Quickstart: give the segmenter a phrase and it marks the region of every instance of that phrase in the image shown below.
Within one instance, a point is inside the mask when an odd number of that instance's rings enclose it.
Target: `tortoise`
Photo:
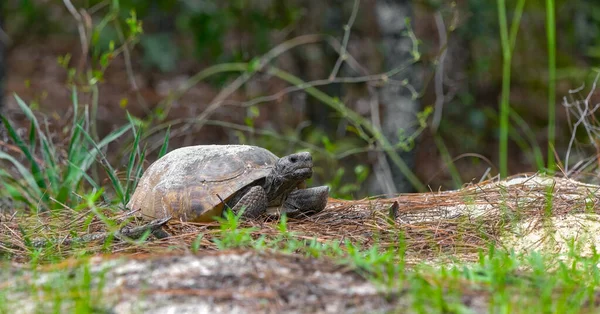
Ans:
[[[265,214],[285,213],[290,217],[312,214],[323,210],[327,202],[329,188],[325,186],[305,188],[305,180],[312,176],[312,158],[309,152],[296,153],[279,158],[268,150],[260,147],[247,145],[199,145],[179,148],[170,152],[150,165],[141,178],[132,198],[126,206],[130,209],[140,209],[143,216],[149,219],[158,219],[170,216],[183,221],[200,222],[212,221],[215,216],[221,216],[225,207],[231,208],[236,214],[243,209],[242,217],[253,219]]]

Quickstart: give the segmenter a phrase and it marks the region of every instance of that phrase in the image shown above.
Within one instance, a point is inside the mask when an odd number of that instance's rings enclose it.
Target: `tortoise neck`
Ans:
[[[281,195],[287,194],[289,192],[294,189],[298,182],[293,182],[293,180],[285,180],[280,176],[272,172],[266,177],[264,182],[263,187],[267,195],[267,200],[275,200],[279,199]]]

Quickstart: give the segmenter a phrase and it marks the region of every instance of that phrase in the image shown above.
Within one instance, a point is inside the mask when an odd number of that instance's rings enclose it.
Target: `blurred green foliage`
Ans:
[[[461,8],[435,1],[425,1],[432,7],[440,9],[447,21],[451,20],[452,10],[457,10],[462,23],[454,30],[449,30],[448,40],[461,47],[454,52],[461,55],[459,59],[463,64],[456,67],[449,66],[454,71],[461,71],[462,83],[446,81],[450,88],[457,88],[455,96],[444,107],[444,113],[440,128],[440,132],[452,147],[457,147],[459,152],[485,152],[499,138],[498,115],[498,101],[502,77],[502,60],[496,1],[467,0]],[[522,139],[530,136],[527,132],[537,135],[538,144],[528,140],[526,151],[536,151],[535,145],[545,146],[544,139],[538,134],[547,128],[547,105],[548,71],[546,21],[546,4],[542,1],[526,1],[521,24],[512,53],[511,109],[525,121],[528,129],[524,129],[521,122],[511,117],[511,128],[509,136],[511,143],[523,148]],[[590,86],[595,74],[591,66],[600,59],[600,43],[597,39],[600,34],[600,2],[592,0],[558,0],[554,2],[556,7],[557,65],[557,76],[558,82],[556,110],[558,114],[558,150],[560,155],[562,148],[561,143],[565,143],[571,132],[570,128],[560,127],[566,124],[561,103],[562,96],[568,96],[568,90],[583,85]],[[517,0],[506,0],[509,22],[514,18],[512,9],[516,6]],[[532,161],[539,157],[527,152],[525,156],[533,170],[536,166]],[[468,13],[468,18],[460,14]]]
[[[141,38],[141,45],[144,50],[144,58],[148,65],[156,67],[162,71],[169,71],[174,69],[180,55],[187,52],[180,49],[183,37],[194,39],[192,49],[195,56],[210,63],[230,61],[246,61],[265,52],[272,47],[271,38],[273,31],[283,30],[296,22],[300,16],[298,8],[284,1],[255,1],[181,0],[177,1],[167,0],[148,1],[142,0],[119,0],[119,14],[125,15],[134,9],[140,19],[152,26],[147,28]],[[225,41],[232,32],[244,39],[237,43],[232,47],[225,45]],[[107,28],[103,34],[105,41],[117,39],[114,30]],[[89,7],[97,6],[105,1],[94,0],[89,2]]]
[[[64,148],[53,142],[53,134],[49,131],[47,121],[38,118],[29,105],[15,94],[16,102],[30,124],[28,139],[18,134],[18,129],[7,117],[0,115],[1,124],[5,127],[9,137],[17,146],[27,162],[23,163],[7,153],[0,152],[0,159],[8,161],[19,174],[6,170],[0,170],[0,183],[12,199],[23,203],[35,212],[51,209],[59,209],[77,205],[81,201],[78,195],[86,194],[86,189],[92,187],[95,192],[103,190],[96,175],[88,175],[98,166],[97,159],[102,161],[98,164],[103,167],[117,195],[117,201],[124,205],[132,191],[142,170],[141,162],[144,158],[144,151],[138,147],[140,135],[135,129],[134,121],[130,118],[130,123],[115,130],[100,140],[95,131],[97,117],[96,112],[98,104],[96,96],[90,106],[79,102],[80,96],[87,94],[98,95],[98,86],[103,80],[104,74],[110,63],[122,50],[121,43],[115,45],[114,41],[109,42],[107,49],[97,49],[98,36],[91,35],[92,49],[91,66],[85,69],[80,69],[70,66],[70,55],[60,56],[56,62],[68,72],[67,85],[72,92],[71,98],[73,115],[70,127],[62,136],[68,140],[65,144],[67,148],[65,161]],[[134,131],[134,144],[135,150],[131,153],[127,167],[125,186],[119,179],[115,170],[110,164],[104,152],[107,146],[114,142],[130,129]],[[109,11],[93,29],[93,34],[98,34],[110,23],[119,26],[123,20],[127,28],[123,40],[130,43],[135,42],[142,32],[142,27],[133,10],[121,20],[117,14],[119,1],[115,1]],[[82,93],[78,93],[78,86],[82,88]]]
[[[144,51],[144,59],[148,65],[164,71],[173,70],[180,56],[186,52],[179,48],[187,38],[193,38],[192,49],[195,56],[210,63],[230,61],[247,61],[271,48],[273,31],[281,31],[295,24],[301,16],[301,8],[292,1],[258,0],[254,1],[238,0],[227,1],[209,0],[157,0],[153,1],[139,0],[88,0],[84,1],[73,1],[74,6],[86,9],[95,18],[115,18],[110,14],[118,14],[120,18],[125,19],[133,12],[150,27],[145,28],[140,40]],[[61,19],[53,18],[53,11],[66,11],[63,5],[50,1],[20,0],[7,3],[4,13],[7,17],[7,29],[10,34],[46,35],[62,30],[72,29],[70,24]],[[118,41],[119,35],[113,24],[104,24],[95,23],[97,28],[92,39],[94,49],[106,49],[110,42]],[[225,46],[225,40],[233,33],[243,39],[231,46]],[[69,13],[61,12],[58,16],[64,16]]]
[[[248,0],[153,0],[82,0],[72,2],[76,7],[86,9],[92,19],[91,51],[94,70],[83,77],[90,84],[103,80],[100,74],[115,52],[114,43],[123,43],[123,38],[135,37],[141,48],[141,58],[148,67],[165,72],[182,70],[177,68],[180,60],[193,56],[204,66],[229,61],[249,61],[262,55],[293,31],[302,30],[308,21],[307,15],[316,15],[304,1]],[[497,110],[499,88],[502,77],[496,2],[471,0],[456,3],[436,0],[422,0],[414,3],[424,4],[432,12],[441,12],[448,27],[448,40],[459,45],[462,50],[453,51],[465,64],[446,70],[452,74],[459,72],[465,82],[445,81],[445,91],[454,93],[445,106],[440,129],[452,155],[464,152],[488,153],[498,137]],[[513,68],[514,73],[511,104],[514,111],[531,128],[525,132],[517,129],[509,135],[512,142],[535,151],[534,140],[543,141],[536,133],[547,126],[543,112],[546,83],[544,2],[527,1],[515,48]],[[556,0],[559,45],[557,57],[557,74],[559,79],[569,78],[567,84],[559,85],[558,100],[570,88],[589,81],[587,64],[592,64],[600,59],[600,2],[593,0]],[[241,142],[264,146],[280,154],[303,147],[318,148],[325,168],[317,177],[336,178],[340,152],[363,147],[364,143],[352,135],[348,127],[342,135],[328,134],[313,126],[299,128],[277,125],[278,136],[240,131],[235,133]],[[20,0],[6,2],[7,28],[12,38],[19,39],[18,33],[48,34],[60,29],[75,33],[73,21],[59,20],[55,16],[70,17],[61,2]],[[254,131],[255,120],[260,117],[260,107],[249,107],[243,124]],[[351,41],[371,35],[358,25],[353,30]],[[353,175],[354,183],[360,177],[349,167],[342,176],[346,178]],[[455,9],[460,22],[453,28],[449,28]],[[412,141],[396,143],[403,148],[411,148],[416,142]],[[522,158],[529,161],[540,159],[532,153]],[[336,3],[323,3],[324,12],[332,8]],[[349,197],[354,192],[347,188],[341,197]],[[507,0],[507,7],[514,7],[516,0]],[[434,65],[437,51],[429,51]],[[317,66],[328,66],[327,62],[320,60]],[[367,64],[373,60],[360,59],[360,63]],[[424,47],[436,47],[430,43],[424,43]],[[136,23],[123,23],[128,19]],[[60,63],[68,64],[68,58]],[[399,133],[402,138],[409,136]],[[519,123],[511,121],[513,126]]]

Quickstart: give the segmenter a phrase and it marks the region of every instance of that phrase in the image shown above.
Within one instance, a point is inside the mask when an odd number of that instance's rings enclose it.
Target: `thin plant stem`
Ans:
[[[338,112],[344,117],[356,125],[359,132],[361,128],[372,135],[374,139],[388,155],[392,161],[400,170],[409,182],[420,192],[426,191],[426,187],[412,171],[409,166],[405,163],[385,136],[368,121],[355,112],[349,109],[342,103],[336,100],[328,95],[313,87],[307,87],[304,91]],[[266,72],[296,86],[305,84],[305,82],[293,75],[274,67],[268,67]],[[360,137],[367,137],[368,135],[364,134]]]
[[[546,0],[546,24],[548,48],[548,115],[548,151],[547,170],[549,174],[554,174],[556,166],[554,153],[555,141],[555,95],[556,73],[556,57],[555,53],[556,49],[555,36],[555,9],[554,0]],[[546,215],[551,215],[553,206],[553,188],[548,188],[546,200]]]
[[[500,177],[505,178],[508,172],[507,167],[508,145],[508,139],[509,117],[510,109],[509,105],[510,87],[511,63],[511,57],[512,57],[507,24],[506,7],[505,0],[498,0],[498,13],[503,60],[502,81],[502,89],[500,109],[500,132],[499,155],[499,161]]]
[[[519,0],[515,9],[514,14],[513,20],[511,24],[510,34],[511,54],[513,50],[514,52],[514,48],[516,45],[516,38],[518,31],[518,30],[524,7],[526,1],[524,0]]]
[[[510,115],[512,120],[516,125],[520,127],[525,137],[525,140],[521,141],[524,145],[520,145],[527,155],[530,155],[538,169],[540,170],[544,168],[544,158],[541,149],[536,141],[534,132],[532,130],[526,122],[515,110],[511,110]],[[512,137],[514,140],[519,138],[518,132],[514,132],[515,133]],[[530,142],[528,146],[526,142]]]
[[[454,162],[451,157],[449,152],[442,138],[438,132],[434,136],[435,143],[441,155],[442,159],[447,167],[447,169],[451,176],[454,188],[459,189],[462,185],[462,180],[459,172]]]
[[[514,17],[511,24],[509,33],[506,11],[506,5],[505,0],[498,0],[498,14],[502,49],[503,63],[502,74],[503,72],[502,83],[502,91],[500,109],[500,128],[499,161],[500,177],[505,178],[508,174],[508,144],[510,105],[510,92],[511,70],[512,53],[516,44],[516,38],[525,4],[525,0],[519,0],[514,10]]]
[[[336,77],[339,70],[342,64],[347,58],[347,47],[351,31],[352,26],[356,18],[360,2],[359,0],[355,0],[354,3],[352,13],[350,18],[348,22],[344,27],[344,35],[341,48],[339,54],[339,56],[333,69],[329,77],[330,80],[332,80]]]
[[[555,169],[554,149],[555,145],[555,118],[556,116],[555,107],[556,67],[556,54],[555,21],[555,9],[554,0],[546,0],[546,24],[548,48],[548,129],[548,156],[547,167],[550,174],[554,173]]]

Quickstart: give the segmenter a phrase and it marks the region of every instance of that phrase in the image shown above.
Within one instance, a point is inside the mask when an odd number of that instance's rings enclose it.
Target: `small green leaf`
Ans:
[[[246,70],[250,73],[253,73],[259,70],[260,64],[260,59],[258,58],[254,58],[249,62],[248,63],[248,70]]]
[[[335,150],[335,144],[333,144],[327,136],[322,136],[321,140],[324,145],[325,150],[330,153],[333,153]]]
[[[124,97],[123,99],[122,97],[119,103],[119,106],[124,109],[125,108],[127,107],[128,103],[128,98]]]
[[[93,46],[97,46],[100,38],[100,31],[97,29],[96,29],[92,32],[91,41],[91,45]]]
[[[369,174],[369,168],[363,165],[357,165],[354,169],[355,174],[357,179],[357,182],[360,183],[364,182],[367,178]]]
[[[258,106],[250,106],[248,109],[248,115],[253,118],[261,116],[260,115],[260,110]]]
[[[191,247],[192,253],[196,254],[199,250],[204,235],[201,233],[199,234],[198,234],[192,243]]]
[[[253,119],[249,117],[245,117],[244,119],[244,123],[249,127],[254,127],[254,121]]]

